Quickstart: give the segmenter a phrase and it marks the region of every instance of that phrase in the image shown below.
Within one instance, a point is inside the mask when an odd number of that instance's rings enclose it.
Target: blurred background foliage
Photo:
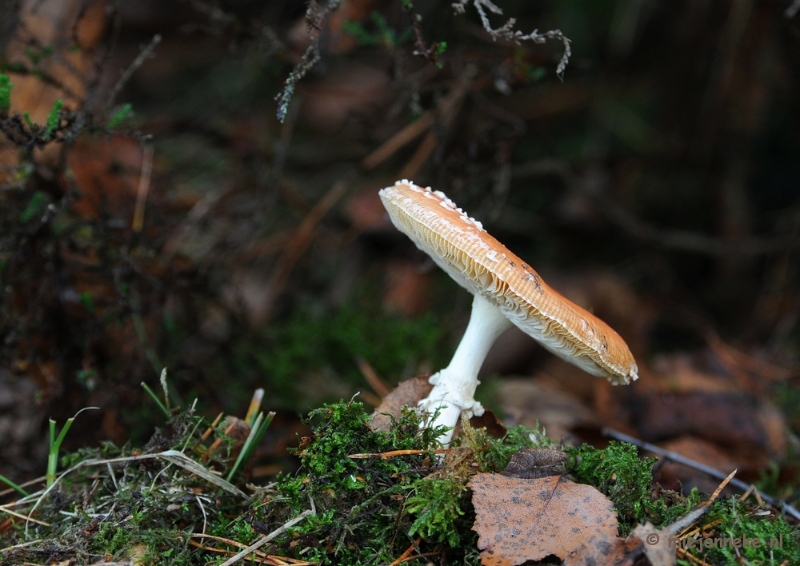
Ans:
[[[470,299],[387,223],[376,190],[404,177],[441,189],[566,295],[603,316],[628,340],[648,380],[674,392],[680,367],[713,374],[795,417],[753,437],[767,459],[784,461],[796,448],[781,435],[797,433],[800,204],[800,21],[790,1],[496,0],[504,15],[488,14],[494,30],[513,17],[515,30],[561,30],[573,52],[562,78],[556,71],[565,49],[558,37],[539,43],[492,38],[472,3],[459,15],[449,2],[414,0],[249,1],[201,0],[2,0],[0,69],[12,79],[11,107],[2,117],[0,144],[0,433],[0,472],[13,478],[36,472],[44,456],[44,424],[49,416],[62,420],[83,406],[101,405],[103,415],[87,414],[76,423],[76,443],[95,437],[139,441],[160,419],[139,388],[167,367],[175,396],[208,412],[241,412],[254,388],[266,387],[266,406],[290,415],[360,391],[373,395],[357,362],[364,359],[387,384],[446,365],[468,317]],[[501,341],[487,362],[486,373],[534,375],[551,362],[529,339],[510,336]],[[576,384],[573,392],[605,419],[636,432],[625,395],[614,405],[625,418],[602,413],[604,393]],[[45,125],[57,99],[64,101],[58,125],[49,133]],[[671,429],[649,434],[655,440],[681,436]]]

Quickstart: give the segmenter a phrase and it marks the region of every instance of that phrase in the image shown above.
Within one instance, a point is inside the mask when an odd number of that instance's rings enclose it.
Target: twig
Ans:
[[[283,291],[296,264],[310,245],[317,226],[322,219],[346,192],[348,181],[342,180],[335,183],[331,188],[306,216],[298,227],[283,253],[276,262],[271,272],[266,287],[267,318],[271,315],[276,299]]]
[[[52,526],[48,523],[11,510],[6,506],[0,504],[0,512],[28,521],[30,521],[46,527]]]
[[[399,173],[399,178],[410,179],[416,177],[419,171],[440,143],[440,137],[450,132],[454,125],[465,99],[472,85],[469,79],[464,76],[457,83],[440,102],[436,110],[436,116],[439,128],[431,128],[412,156]]]
[[[394,450],[381,453],[358,453],[347,456],[352,459],[361,459],[380,458],[384,460],[387,460],[392,457],[423,454],[429,452],[428,450],[412,449],[405,449],[401,450]],[[432,451],[438,454],[443,454],[448,453],[452,450],[448,448],[443,448]]]
[[[281,534],[313,513],[313,510],[307,510],[302,513],[293,519],[277,529],[266,535],[261,539],[244,550],[235,555],[220,565],[221,566],[230,566],[256,550]]]
[[[284,88],[276,98],[278,104],[277,111],[277,117],[280,122],[284,122],[287,114],[289,103],[295,91],[296,84],[313,68],[320,59],[320,55],[317,36],[314,42],[306,50],[301,60],[284,83]]]
[[[161,42],[162,38],[160,34],[156,34],[147,46],[145,46],[137,57],[125,71],[117,82],[112,90],[106,103],[106,108],[110,109],[114,103],[114,101],[119,93],[134,73],[144,62],[153,51],[157,45]]]
[[[389,387],[378,375],[372,366],[367,361],[362,358],[358,357],[356,361],[360,371],[365,379],[376,394],[382,398],[386,397],[391,393],[391,389]]]
[[[368,171],[377,167],[397,151],[428,129],[434,123],[434,115],[432,111],[428,111],[417,119],[404,127],[392,136],[362,160],[360,165],[364,170]]]
[[[691,525],[710,509],[711,505],[718,497],[722,491],[733,478],[737,470],[733,470],[717,488],[708,500],[703,502],[680,519],[671,524],[667,528],[672,535],[676,535]]]
[[[398,558],[387,566],[397,566],[402,563],[405,562],[418,546],[422,538],[417,538]]]
[[[140,179],[132,224],[132,230],[139,233],[143,227],[146,201],[149,191],[152,170],[153,154],[154,150],[152,145],[148,144],[144,147]]]
[[[609,428],[602,428],[603,435],[622,441],[627,442],[671,461],[691,468],[706,474],[718,480],[724,480],[728,476],[718,470],[691,459],[685,457],[675,452],[669,451]],[[754,492],[759,494],[764,501],[790,515],[796,520],[800,520],[800,511],[787,503],[767,495],[754,488]],[[737,479],[731,479],[729,484],[743,491],[753,488],[753,486]]]

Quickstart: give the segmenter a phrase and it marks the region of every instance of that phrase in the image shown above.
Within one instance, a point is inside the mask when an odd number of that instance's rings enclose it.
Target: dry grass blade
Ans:
[[[13,550],[21,549],[43,542],[43,539],[34,539],[36,540],[27,541],[22,543],[1,549],[0,548],[0,552],[4,553]]]
[[[246,495],[232,484],[216,475],[181,452],[174,450],[170,450],[154,455],[177,465],[232,494],[242,497],[246,497]]]
[[[184,469],[233,494],[243,498],[247,496],[232,484],[214,474],[181,452],[174,450],[168,450],[159,453],[109,459],[97,459],[85,460],[66,470],[56,477],[55,481],[44,490],[21,500],[17,503],[35,501],[26,520],[26,534],[29,523],[34,521],[31,516],[50,492],[58,485],[64,477],[83,467],[114,464],[119,463],[126,463],[150,459],[163,459]]]
[[[47,527],[52,526],[48,523],[20,513],[13,511],[3,504],[0,508],[0,511],[7,514],[20,519],[38,524]]]
[[[270,566],[310,566],[315,563],[282,556],[269,555],[259,551],[255,551],[252,555],[246,557],[247,560]],[[222,537],[200,533],[192,533],[191,539],[199,538],[213,540],[237,548],[246,548],[248,545],[233,540]],[[190,540],[189,544],[194,547],[209,552],[217,554],[228,554],[229,552],[222,548],[208,546],[194,540]]]
[[[219,566],[230,566],[241,560],[259,548],[284,532],[291,527],[300,522],[308,516],[315,513],[311,510],[307,510],[302,513],[293,519],[277,529],[266,535],[258,541],[244,550],[223,563]]]

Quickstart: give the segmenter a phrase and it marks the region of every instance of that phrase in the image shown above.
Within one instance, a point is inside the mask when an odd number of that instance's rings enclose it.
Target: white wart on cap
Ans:
[[[450,365],[429,379],[435,386],[429,397],[420,403],[420,408],[432,412],[438,407],[441,415],[435,424],[455,425],[461,411],[481,415],[484,409],[473,398],[478,382],[477,374],[489,349],[496,338],[513,324],[532,337],[553,353],[593,375],[608,378],[613,384],[625,384],[638,378],[637,365],[627,345],[617,333],[601,320],[551,289],[535,271],[484,230],[479,222],[469,217],[441,192],[417,186],[404,179],[380,191],[380,197],[393,223],[457,282],[475,296],[473,310],[467,330]]]

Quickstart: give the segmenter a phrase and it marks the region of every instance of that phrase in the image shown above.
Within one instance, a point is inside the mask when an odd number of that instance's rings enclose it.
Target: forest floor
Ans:
[[[575,527],[571,499],[599,496],[586,518],[605,527],[593,542],[621,560],[656,564],[799,563],[796,510],[800,492],[800,161],[800,46],[797,13],[765,1],[738,7],[715,2],[689,7],[596,0],[549,4],[515,0],[491,2],[425,3],[402,0],[114,2],[110,0],[21,0],[2,3],[0,25],[0,475],[10,487],[0,494],[0,550],[2,563],[223,563],[243,546],[271,537],[258,552],[265,563],[396,563],[427,560],[442,563],[586,563],[597,558],[576,545],[492,544],[495,500],[511,512],[517,482],[537,482],[547,524]],[[404,177],[444,191],[563,295],[603,319],[625,339],[639,364],[639,381],[615,387],[555,358],[515,328],[500,338],[483,366],[477,397],[496,419],[474,422],[446,454],[394,404],[395,428],[375,430],[371,419],[398,385],[446,366],[468,321],[471,298],[391,224],[376,192]],[[647,539],[674,542],[664,559]],[[366,548],[359,537],[383,542]]]

